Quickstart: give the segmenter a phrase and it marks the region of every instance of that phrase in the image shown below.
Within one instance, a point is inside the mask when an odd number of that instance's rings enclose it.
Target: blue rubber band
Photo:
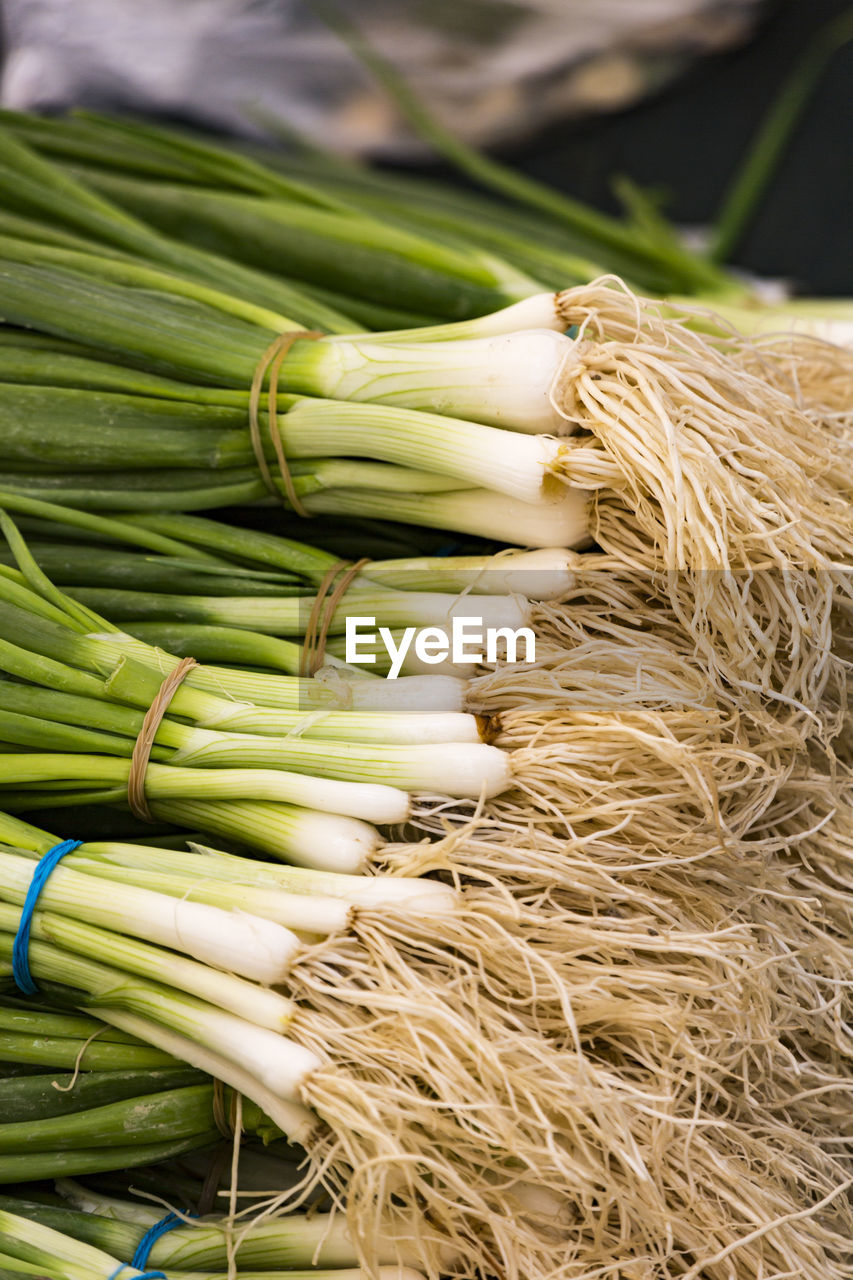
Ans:
[[[171,1211],[147,1231],[140,1241],[134,1254],[130,1265],[143,1271],[147,1265],[152,1247],[160,1237],[179,1226],[183,1225],[183,1219]],[[141,1280],[138,1276],[135,1280]]]
[[[132,1280],[169,1280],[165,1273],[158,1271],[154,1271],[137,1274]],[[126,1263],[121,1263],[106,1280],[115,1280],[124,1271],[129,1268],[132,1264]]]
[[[47,851],[37,864],[25,897],[18,928],[13,944],[12,955],[13,979],[20,991],[27,995],[34,995],[39,991],[30,971],[28,958],[32,918],[39,897],[52,871],[64,856],[80,846],[80,841],[66,840]]]

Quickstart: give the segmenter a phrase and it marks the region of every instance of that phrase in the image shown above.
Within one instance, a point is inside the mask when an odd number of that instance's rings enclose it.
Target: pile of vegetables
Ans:
[[[286,1267],[345,1276],[650,1280],[846,1276],[849,1241],[851,890],[849,869],[850,753],[846,724],[853,514],[849,355],[814,335],[752,341],[730,326],[754,313],[743,286],[668,235],[558,206],[533,213],[295,156],[284,169],[158,128],[93,118],[43,122],[6,113],[0,138],[0,527],[0,973],[18,989],[0,1008],[10,1118],[0,1125],[0,1175],[5,1183],[108,1172],[208,1147],[233,1130],[228,1216],[196,1222],[185,1203],[143,1261],[172,1275],[271,1277]],[[0,1209],[0,1269],[78,1280],[128,1271],[160,1211],[60,1182],[72,1210],[43,1188],[14,1187]],[[488,656],[476,669],[404,656],[362,668],[346,660],[346,619],[373,617],[401,654],[401,633],[438,632],[467,614],[536,636],[535,660]],[[241,1212],[241,1136],[303,1148]],[[391,519],[409,554],[359,559],[358,530],[393,545],[372,521]],[[238,503],[301,517],[299,538],[254,529]],[[324,547],[329,520],[355,521],[346,562]],[[441,544],[418,528],[505,545]]]

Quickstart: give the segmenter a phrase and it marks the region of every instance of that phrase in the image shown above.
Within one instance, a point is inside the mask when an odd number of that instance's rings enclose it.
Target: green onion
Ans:
[[[91,1280],[95,1277],[110,1276],[119,1264],[117,1259],[99,1249],[89,1246],[33,1220],[4,1210],[0,1210],[0,1259],[4,1264],[20,1262],[24,1271],[37,1276],[47,1270],[51,1280]],[[125,1274],[131,1278],[135,1272],[128,1270]]]
[[[47,122],[6,112],[4,119],[18,137],[61,161],[82,165],[87,182],[185,240],[215,244],[229,255],[276,269],[283,251],[274,232],[279,219],[322,205],[378,219],[389,228],[428,236],[460,252],[485,246],[545,283],[556,274],[555,288],[611,270],[657,291],[734,291],[737,287],[706,258],[690,253],[671,235],[664,244],[636,228],[577,204],[520,178],[441,133],[441,147],[474,176],[517,203],[509,204],[402,175],[375,173],[353,163],[342,164],[332,157],[268,152],[263,165],[223,148],[155,127],[94,117]],[[431,140],[438,138],[432,121]]]
[[[170,1053],[172,1044],[181,1043],[180,1057],[205,1071],[213,1061],[223,1069],[215,1074],[242,1092],[247,1092],[285,1133],[294,1133],[294,1116],[297,1136],[309,1122],[298,1104],[297,1092],[303,1077],[318,1065],[320,1060],[276,1031],[209,1003],[167,983],[181,981],[187,968],[174,964],[174,957],[163,951],[157,960],[154,947],[147,947],[151,971],[159,968],[160,982],[120,969],[121,963],[136,965],[143,948],[116,934],[63,922],[59,917],[37,911],[33,923],[29,962],[36,981],[61,982],[83,992],[79,1002],[105,1020],[136,1034],[139,1027],[145,1038]],[[0,904],[0,952],[5,960],[10,956],[19,912]],[[58,945],[50,937],[81,947],[79,953]],[[192,1042],[200,1046],[187,1057],[186,1046]],[[256,987],[260,999],[275,994]],[[245,992],[241,1008],[251,1017]],[[87,957],[94,955],[111,959],[111,964]],[[133,1025],[122,1027],[127,1013]],[[242,1087],[247,1079],[253,1082],[248,1091]],[[177,1042],[170,1039],[171,1032],[180,1038]]]
[[[230,855],[206,848],[193,853],[112,842],[105,844],[89,842],[63,859],[62,869],[79,870],[87,875],[144,887],[179,898],[183,902],[206,902],[226,909],[232,907],[302,932],[329,935],[349,926],[351,906],[377,909],[388,907],[426,916],[452,914],[460,905],[456,894],[447,886],[430,880],[384,875],[362,877],[295,866],[282,866]],[[0,815],[0,835],[6,825],[9,839],[17,838],[34,854],[49,847],[50,838],[25,824],[17,827],[8,815]],[[67,899],[75,915],[80,916],[79,896]],[[63,894],[53,894],[56,910],[63,910]],[[131,919],[125,930],[136,934],[138,927]],[[279,1021],[285,1011],[276,1010],[273,1025]],[[84,917],[97,922],[97,912]],[[94,883],[89,892],[95,897]],[[134,902],[136,894],[125,899]]]
[[[179,1065],[173,1057],[105,1024],[96,1018],[18,1007],[4,1003],[0,1009],[0,1058],[7,1067],[11,1063],[73,1071],[78,1065],[87,1071],[117,1073],[171,1069]],[[3,821],[9,823],[8,815],[3,815]]]
[[[170,717],[159,732],[160,749],[145,776],[153,813],[181,822],[189,805],[202,803],[209,829],[227,835],[234,804],[248,817],[256,804],[276,806],[277,824],[266,822],[267,809],[256,810],[253,839],[278,853],[333,869],[358,870],[379,845],[377,833],[353,813],[391,823],[407,817],[406,791],[422,791],[475,796],[507,788],[511,774],[507,755],[479,741],[479,722],[463,716],[430,716],[421,735],[418,712],[409,728],[396,716],[385,719],[341,711],[313,733],[299,734],[301,716],[288,720],[268,706],[236,705],[221,694],[237,687],[227,672],[211,670],[209,682],[219,695],[203,691],[204,675],[178,690],[170,709],[173,716],[190,718],[195,728]],[[131,657],[121,636],[114,640],[105,623],[60,593],[36,566],[19,535],[4,516],[14,555],[25,569],[0,575],[0,639],[0,663],[10,675],[61,695],[56,698],[23,685],[11,692],[8,708],[0,715],[0,737],[9,747],[52,747],[67,754],[4,751],[0,757],[0,789],[15,791],[14,807],[32,804],[32,794],[51,788],[64,803],[119,799],[131,776],[128,758],[141,727],[140,715],[113,703],[148,709],[174,659],[136,643]],[[418,604],[413,593],[397,592],[409,611]],[[383,740],[383,725],[395,721],[390,743]],[[24,584],[28,580],[54,604]],[[265,677],[253,677],[264,688]]]
[[[34,1123],[141,1096],[180,1088],[200,1081],[201,1077],[190,1068],[176,1067],[162,1070],[98,1071],[84,1070],[75,1080],[72,1074],[59,1072],[15,1077],[4,1076],[0,1081],[0,1095],[3,1107],[3,1125],[30,1121]],[[8,1137],[8,1131],[4,1130],[4,1143]]]
[[[24,1121],[16,1122],[5,1119],[0,1126],[0,1159],[15,1154],[42,1154],[68,1151],[80,1147],[105,1147],[114,1143],[126,1146],[178,1142],[197,1137],[210,1142],[216,1129],[212,1121],[212,1085],[199,1085],[181,1089],[165,1089],[148,1097],[139,1091],[134,1097],[135,1105],[129,1107],[124,1102],[104,1103],[92,1109],[58,1118],[37,1118],[31,1114]]]
[[[249,297],[258,277],[267,281],[266,289],[254,287],[255,297],[274,288],[289,295],[292,310],[308,319],[309,310],[325,319],[330,310],[290,282],[280,282],[268,274],[268,256],[287,252],[291,268],[303,279],[338,293],[343,288],[381,304],[422,310],[452,319],[481,314],[532,291],[529,277],[480,251],[455,251],[414,233],[394,231],[381,221],[346,206],[324,209],[299,199],[279,202],[278,237],[258,245],[263,273],[239,266],[228,256],[190,248],[155,232],[58,167],[41,158],[6,131],[0,140],[0,187],[8,191],[7,206],[63,229],[70,228],[95,242],[176,268],[191,277],[214,284],[217,273],[228,287],[241,289]],[[230,217],[241,217],[242,210],[231,209]]]
[[[46,911],[57,910],[78,920],[110,928],[186,954],[205,964],[214,964],[227,971],[268,985],[283,981],[299,948],[298,938],[280,926],[267,927],[255,919],[188,902],[172,902],[155,893],[122,890],[119,885],[110,890],[109,901],[104,901],[102,887],[90,876],[83,876],[63,865],[54,869],[39,898]],[[2,898],[22,906],[35,867],[29,860],[0,849],[0,871],[3,877]],[[280,1011],[270,1016],[285,1024],[291,1010],[282,1003]],[[275,1007],[278,1002],[271,992],[268,1005]]]
[[[341,1273],[348,1277],[359,1262],[340,1215],[318,1214],[293,1214],[274,1222],[259,1224],[245,1235],[235,1251],[240,1274],[266,1269],[278,1275],[318,1268],[320,1276]],[[139,1202],[123,1202],[87,1191],[81,1197],[70,1190],[74,1200],[85,1202],[85,1211],[8,1197],[0,1197],[3,1213],[15,1213],[87,1245],[129,1260],[147,1229],[163,1215]],[[149,1266],[175,1274],[226,1271],[229,1261],[225,1222],[214,1220],[177,1226],[153,1244]],[[389,1264],[395,1261],[393,1252],[379,1250]],[[7,1245],[4,1235],[0,1234],[0,1247]]]
[[[212,1082],[197,1071],[181,1065],[99,1020],[0,1001],[0,1182],[6,1183],[137,1166],[209,1145],[219,1136],[214,1119]],[[266,1142],[278,1135],[260,1111],[245,1099],[242,1109],[243,1130],[263,1136]],[[35,1068],[36,1074],[9,1075],[11,1062]],[[145,1061],[158,1056],[171,1065],[147,1066]]]
[[[354,328],[347,317],[286,282],[246,268],[226,258],[170,242],[39,157],[4,131],[0,136],[0,186],[10,182],[16,194],[6,202],[6,209],[15,209],[28,216],[6,222],[12,235],[21,234],[34,243],[42,238],[47,245],[74,250],[99,249],[119,269],[124,262],[131,271],[134,263],[154,263],[158,269],[177,270],[181,281],[194,282],[200,288],[227,289],[253,307],[263,302],[284,314],[300,316],[297,327],[317,325],[324,329],[346,331]],[[70,228],[74,235],[70,241],[61,234],[57,243],[57,221],[61,233]]]

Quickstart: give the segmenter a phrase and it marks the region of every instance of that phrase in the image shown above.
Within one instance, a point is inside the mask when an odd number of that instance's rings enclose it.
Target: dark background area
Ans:
[[[707,225],[713,221],[728,185],[767,111],[816,32],[826,23],[851,9],[850,0],[775,0],[752,39],[737,50],[701,60],[664,91],[623,113],[551,127],[525,144],[504,151],[500,157],[517,168],[593,205],[613,211],[619,209],[611,188],[613,176],[626,175],[638,185],[665,193],[664,213],[680,225]],[[813,94],[749,229],[733,258],[736,264],[757,273],[787,278],[800,293],[853,296],[853,253],[850,246],[853,206],[853,51],[852,42],[834,54]]]
[[[623,112],[553,125],[535,137],[501,152],[501,160],[597,207],[614,211],[620,208],[612,190],[613,177],[626,176],[640,187],[662,194],[664,214],[681,225],[702,226],[712,223],[731,179],[766,113],[817,31],[834,18],[853,11],[851,0],[767,0],[764,16],[751,40],[734,51],[700,59],[664,90]],[[849,244],[853,210],[853,42],[836,52],[810,99],[751,224],[731,261],[758,274],[786,278],[799,293],[853,296],[853,255]],[[419,165],[413,170],[465,182],[445,165]]]

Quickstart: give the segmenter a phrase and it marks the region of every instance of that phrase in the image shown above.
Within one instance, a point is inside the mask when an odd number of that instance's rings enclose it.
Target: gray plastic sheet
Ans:
[[[282,125],[344,152],[403,156],[417,154],[419,147],[394,107],[341,41],[300,0],[3,0],[5,59],[0,91],[4,105],[20,109],[53,110],[75,105],[163,114],[247,137],[271,136]],[[477,145],[519,137],[554,119],[622,108],[659,86],[694,58],[744,39],[757,17],[763,0],[339,0],[338,7],[401,72],[442,120]]]

